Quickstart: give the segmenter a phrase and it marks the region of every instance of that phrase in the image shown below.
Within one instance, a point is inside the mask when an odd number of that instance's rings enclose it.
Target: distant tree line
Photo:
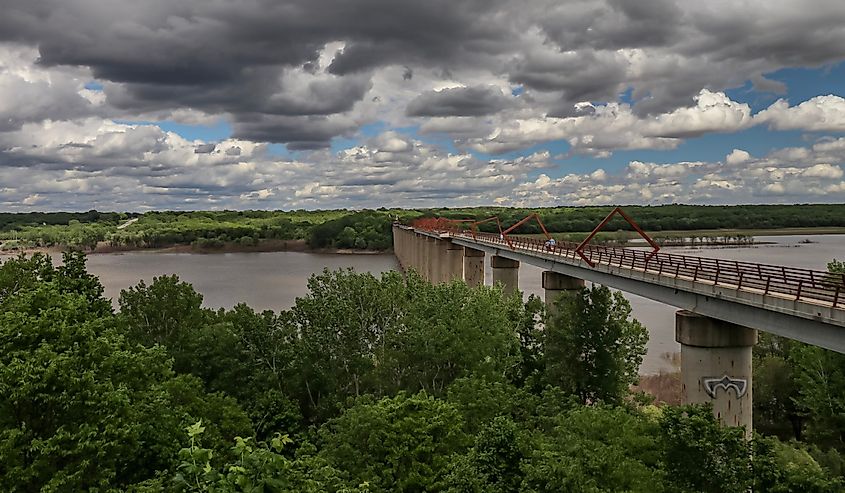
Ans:
[[[96,277],[86,273],[84,254],[68,253],[58,268],[44,254],[0,262],[0,491],[267,492],[738,492],[828,492],[842,489],[841,444],[833,435],[843,427],[832,420],[825,440],[811,444],[758,435],[748,443],[741,429],[720,427],[707,407],[653,405],[646,395],[630,393],[647,341],[646,329],[630,316],[630,305],[621,295],[599,285],[562,297],[551,314],[539,299],[504,295],[500,287],[470,288],[460,281],[433,286],[414,273],[387,272],[379,277],[347,271],[324,272],[309,279],[309,292],[289,310],[257,312],[243,304],[226,311],[202,308],[202,295],[174,276],[163,276],[122,291],[115,312]],[[827,397],[842,404],[843,368],[834,366]],[[838,406],[829,419],[842,419]]]
[[[267,240],[301,240],[316,249],[332,248],[386,250],[392,247],[391,223],[396,220],[408,223],[419,217],[441,217],[478,220],[497,215],[505,226],[513,224],[532,212],[538,212],[549,231],[556,233],[573,233],[573,239],[590,231],[611,211],[612,207],[560,207],[535,209],[488,207],[473,208],[405,210],[401,209],[309,211],[238,211],[150,212],[142,214],[101,213],[94,211],[83,213],[44,213],[0,214],[0,240],[6,248],[17,246],[63,246],[88,250],[102,241],[116,247],[153,248],[177,245],[192,245],[206,250],[230,245],[253,246]],[[699,206],[677,205],[653,206],[626,206],[625,210],[645,229],[651,232],[714,229],[763,229],[797,227],[845,227],[845,204],[739,206]],[[630,226],[618,217],[604,228],[608,232],[631,231]],[[542,231],[536,222],[529,222],[516,230],[515,234],[536,234]],[[481,231],[497,232],[493,222],[481,225]],[[136,222],[118,229],[129,218],[137,218]]]
[[[700,230],[705,229],[762,229],[804,227],[845,227],[845,204],[812,204],[808,205],[748,205],[726,206],[673,205],[651,206],[623,206],[624,210],[644,229],[651,232]],[[462,209],[433,209],[424,211],[424,216],[480,219],[497,215],[505,227],[514,224],[531,212],[537,212],[550,232],[590,232],[612,211],[613,207],[557,207],[532,209],[483,207]],[[624,230],[629,232],[633,229],[621,218],[617,216],[604,228],[608,231]],[[517,229],[515,233],[529,234],[542,232],[538,224],[532,221]],[[482,231],[496,232],[496,223],[487,223],[481,226]]]

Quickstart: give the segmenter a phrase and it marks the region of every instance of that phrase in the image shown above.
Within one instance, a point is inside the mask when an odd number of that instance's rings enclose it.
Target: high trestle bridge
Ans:
[[[567,291],[581,289],[588,281],[642,296],[679,308],[676,314],[676,338],[681,345],[681,369],[684,398],[688,402],[712,402],[715,414],[726,424],[745,427],[750,434],[752,387],[751,349],[757,341],[757,329],[845,354],[845,275],[778,265],[752,263],[660,252],[657,244],[629,217],[618,207],[581,243],[548,241],[552,238],[535,213],[505,230],[495,217],[480,221],[437,219],[418,220],[413,226],[394,225],[394,250],[403,269],[412,268],[433,283],[461,279],[472,285],[484,284],[484,260],[489,255],[494,283],[501,283],[507,293],[517,290],[519,265],[524,262],[544,269],[542,281],[546,301],[551,310],[553,301]],[[591,244],[592,238],[618,213],[641,235],[650,249],[616,247]],[[530,220],[536,220],[545,235],[544,239],[509,234]],[[499,233],[479,232],[478,225],[496,221]]]

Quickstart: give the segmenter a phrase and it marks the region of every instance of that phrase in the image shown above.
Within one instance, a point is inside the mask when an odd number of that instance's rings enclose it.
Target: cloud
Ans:
[[[233,122],[238,136],[256,140],[275,135],[273,142],[291,142],[294,147],[317,147],[384,116],[390,125],[401,125],[406,115],[389,109],[396,106],[419,118],[467,116],[530,117],[536,118],[580,116],[574,110],[576,103],[590,102],[597,106],[618,103],[618,93],[630,90],[635,116],[658,116],[685,107],[705,89],[714,95],[752,80],[757,90],[783,92],[783,84],[764,75],[785,67],[819,66],[845,59],[845,6],[837,0],[818,0],[810,10],[790,1],[707,2],[592,0],[553,1],[483,0],[452,1],[368,0],[346,4],[328,0],[208,2],[203,0],[133,2],[114,0],[105,9],[86,0],[47,0],[39,2],[5,2],[0,20],[0,44],[38,48],[38,65],[44,70],[82,71],[103,84],[104,92],[93,91],[107,108],[125,115],[162,115],[167,112],[192,111]],[[7,128],[25,121],[92,116],[90,105],[70,92],[53,86],[57,105],[16,105],[14,120],[4,119]],[[506,103],[511,98],[492,89],[518,83],[524,90],[518,109]],[[290,120],[303,129],[300,135],[287,129]],[[43,94],[51,91],[39,85],[31,89]]]
[[[87,209],[120,210],[223,208],[300,208],[405,206],[410,207],[451,206],[494,203],[523,206],[620,204],[701,203],[840,202],[845,187],[842,149],[845,139],[823,139],[806,147],[783,149],[758,157],[736,149],[722,161],[661,163],[632,161],[622,169],[599,169],[553,177],[558,165],[547,150],[509,159],[480,159],[467,152],[454,152],[390,130],[336,153],[323,149],[308,152],[297,158],[279,157],[267,145],[239,139],[225,139],[215,143],[187,139],[153,125],[123,124],[93,117],[77,122],[26,123],[17,131],[0,133],[0,207],[6,210]]]
[[[571,145],[575,153],[606,155],[613,150],[624,149],[668,149],[676,147],[684,138],[697,136],[712,132],[732,132],[747,128],[753,124],[751,110],[748,105],[734,102],[723,93],[714,93],[704,89],[695,98],[695,104],[653,117],[635,115],[630,105],[615,103],[597,106],[585,103],[580,107],[589,107],[592,111],[582,111],[580,116],[515,119],[502,123],[486,136],[467,139],[468,146],[479,151],[491,153],[515,150],[546,141],[565,140]]]
[[[760,124],[767,124],[772,128],[778,130],[797,130],[845,132],[845,98],[834,95],[828,95],[814,97],[795,106],[790,106],[786,100],[779,100],[766,109],[757,114],[755,118]]]
[[[37,55],[35,50],[26,46],[0,44],[0,132],[19,129],[25,123],[42,121],[48,119],[63,119],[81,117],[108,113],[102,105],[102,98],[93,91],[85,89],[86,71],[69,69],[50,71],[31,64]]]
[[[437,91],[426,92],[417,97],[408,104],[406,112],[407,116],[423,116],[432,117],[455,116],[481,116],[497,113],[513,105],[513,98],[505,95],[499,87],[491,86],[481,87],[463,87],[447,88]]]

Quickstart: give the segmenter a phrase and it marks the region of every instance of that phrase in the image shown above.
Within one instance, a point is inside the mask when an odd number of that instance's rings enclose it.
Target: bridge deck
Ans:
[[[551,252],[547,250],[543,240],[520,236],[510,236],[506,239],[495,234],[460,231],[432,231],[416,229],[418,233],[452,241],[456,244],[535,265],[550,270],[610,286],[705,315],[729,321],[845,353],[845,275],[796,268],[664,253],[653,254],[646,250],[589,245],[583,252],[593,265],[578,256],[575,243],[559,242]]]

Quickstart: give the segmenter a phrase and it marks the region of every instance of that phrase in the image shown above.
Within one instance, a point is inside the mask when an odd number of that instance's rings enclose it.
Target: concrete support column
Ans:
[[[393,230],[393,245],[394,253],[402,270],[406,270],[408,267],[408,253],[407,234],[407,230],[394,225]]]
[[[757,330],[699,315],[685,310],[678,310],[676,314],[676,339],[681,345],[681,363],[683,398],[685,403],[712,403],[714,416],[725,426],[745,426],[746,437],[750,439],[752,431],[752,347],[757,343]]]
[[[416,271],[421,277],[425,278],[426,276],[425,268],[426,252],[426,248],[427,246],[425,236],[417,234],[417,241],[418,249],[417,254]]]
[[[519,261],[497,256],[491,256],[492,277],[493,285],[500,281],[503,285],[505,294],[509,295],[518,289],[518,283]]]
[[[547,312],[551,313],[556,310],[554,303],[563,293],[581,290],[585,287],[585,280],[552,271],[542,271],[542,286],[544,290],[544,299],[547,306]]]
[[[409,230],[405,230],[405,236],[404,241],[405,245],[404,249],[405,249],[406,264],[404,267],[406,271],[409,267],[413,267],[414,258],[413,257],[415,251],[416,243],[415,233]]]
[[[401,269],[402,261],[401,255],[402,255],[400,242],[401,244],[401,231],[394,225],[392,228],[392,238],[393,250],[398,262],[399,262]]]
[[[484,284],[484,261],[485,255],[484,251],[465,247],[463,250],[463,278],[467,285],[471,287],[476,287]]]
[[[421,268],[422,262],[422,249],[424,245],[423,241],[420,235],[414,232],[412,240],[413,241],[412,266],[415,271],[419,274],[422,274]]]
[[[447,249],[448,249],[450,242],[446,240],[436,239],[435,242],[435,254],[433,266],[433,278],[432,282],[437,283],[448,281]]]
[[[453,280],[459,280],[463,278],[463,247],[454,244],[448,240],[447,244],[445,260],[444,264],[445,268],[445,274],[443,282],[450,282]]]
[[[424,264],[420,270],[425,273],[425,278],[430,282],[435,282],[434,276],[436,271],[435,269],[436,247],[436,241],[433,237],[424,236],[425,247]]]

